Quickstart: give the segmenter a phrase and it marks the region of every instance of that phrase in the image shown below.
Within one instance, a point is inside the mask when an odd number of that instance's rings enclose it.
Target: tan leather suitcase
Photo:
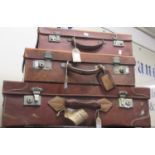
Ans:
[[[114,34],[110,33],[94,32],[84,31],[72,30],[53,28],[48,28],[40,27],[42,28],[38,28],[38,35],[37,48],[52,49],[58,50],[57,49],[73,52],[71,51],[75,48],[76,48],[80,50],[82,52],[95,53],[106,54],[110,54],[128,56],[132,56],[132,39],[131,35],[123,34]]]
[[[122,87],[118,87],[114,89],[109,93],[106,91],[101,91],[98,86],[75,85],[71,85],[68,89],[64,90],[63,84],[55,84],[31,83],[15,82],[5,81],[3,85],[3,94],[4,98],[3,107],[3,114],[2,121],[3,127],[150,127],[150,116],[149,111],[148,100],[150,97],[150,90],[146,88]]]
[[[115,86],[135,86],[135,72],[134,67],[136,63],[134,57],[127,57],[111,55],[92,54],[88,53],[81,53],[81,63],[74,63],[72,59],[72,53],[62,50],[54,50],[32,49],[26,49],[24,56],[25,64],[24,81],[29,82],[37,82],[60,83],[65,83],[65,85],[70,84],[100,85],[108,91]]]

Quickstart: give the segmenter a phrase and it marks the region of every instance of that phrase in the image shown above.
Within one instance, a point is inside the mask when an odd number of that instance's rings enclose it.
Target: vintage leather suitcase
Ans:
[[[84,31],[72,30],[53,28],[38,28],[38,37],[37,48],[52,49],[56,49],[64,50],[72,52],[73,48],[77,48],[82,52],[98,53],[105,54],[111,54],[128,56],[132,56],[132,39],[131,35],[123,34],[114,34],[110,33],[94,32]]]
[[[111,55],[90,54],[86,53],[81,53],[81,57],[82,63],[72,63],[72,57],[71,53],[63,51],[57,50],[30,49],[26,49],[24,54],[25,64],[25,68],[24,81],[29,82],[44,82],[65,83],[65,86],[67,83],[72,84],[79,84],[98,85],[103,83],[103,87],[108,91],[116,85],[120,86],[122,85],[131,86],[135,86],[135,71],[134,73],[135,59],[132,57],[127,57]]]
[[[2,121],[3,127],[97,127],[150,127],[150,117],[149,113],[148,100],[150,97],[150,90],[146,88],[122,87],[118,87],[112,90],[111,93],[101,91],[97,86],[89,86],[83,85],[79,86],[75,85],[72,85],[67,89],[65,91],[62,84],[55,84],[31,83],[15,82],[5,81],[3,85],[3,93],[4,97],[3,108],[3,114]]]

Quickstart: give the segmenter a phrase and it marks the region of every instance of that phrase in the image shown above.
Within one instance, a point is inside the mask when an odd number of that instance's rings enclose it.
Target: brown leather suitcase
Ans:
[[[149,113],[148,100],[150,97],[150,90],[146,88],[122,87],[118,87],[112,90],[111,93],[101,91],[97,86],[89,86],[83,85],[79,86],[75,85],[72,85],[67,89],[65,91],[62,84],[53,84],[33,83],[13,82],[5,81],[3,85],[3,93],[4,97],[3,108],[3,114],[2,121],[3,127],[97,127],[150,127],[150,117]]]
[[[46,82],[63,83],[68,84],[66,83],[72,84],[101,85],[103,84],[103,86],[107,91],[112,89],[114,85],[119,86],[135,86],[135,70],[134,72],[135,61],[134,57],[127,57],[111,55],[107,55],[82,53],[81,54],[82,63],[72,63],[72,56],[70,52],[57,50],[30,49],[26,49],[24,54],[25,64],[25,68],[24,81],[29,82]]]
[[[52,49],[56,49],[64,50],[72,52],[73,48],[77,48],[82,52],[98,53],[105,54],[111,54],[128,56],[132,56],[132,39],[131,35],[123,34],[117,34],[97,32],[82,31],[74,30],[61,29],[53,28],[38,28],[38,37],[37,48]]]

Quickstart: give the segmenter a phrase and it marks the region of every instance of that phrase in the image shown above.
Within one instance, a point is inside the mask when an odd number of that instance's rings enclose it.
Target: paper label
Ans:
[[[79,49],[75,48],[72,50],[72,54],[73,62],[81,62],[81,57]]]

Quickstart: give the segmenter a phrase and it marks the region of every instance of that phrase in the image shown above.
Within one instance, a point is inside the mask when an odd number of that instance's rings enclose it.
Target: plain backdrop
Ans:
[[[17,81],[21,81],[23,80],[22,67],[23,55],[25,47],[27,47],[34,48],[36,44],[37,34],[37,28],[17,28],[19,27],[13,28],[14,27],[10,28],[0,28],[0,119],[1,120],[2,102],[3,102],[2,93],[2,86],[3,80]],[[0,125],[1,123],[2,122],[0,120]]]

